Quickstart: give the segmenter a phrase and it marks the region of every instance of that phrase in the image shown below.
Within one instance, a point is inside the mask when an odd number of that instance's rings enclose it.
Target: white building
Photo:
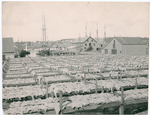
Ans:
[[[81,50],[85,51],[86,50],[90,47],[92,47],[92,50],[98,50],[99,46],[96,40],[94,39],[90,36],[90,37],[79,38],[73,43],[76,47],[80,47],[80,51]]]

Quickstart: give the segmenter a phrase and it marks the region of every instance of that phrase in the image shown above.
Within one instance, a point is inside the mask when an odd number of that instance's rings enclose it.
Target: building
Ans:
[[[73,38],[70,38],[66,39],[62,39],[54,42],[63,43],[68,43],[66,44],[71,43],[76,39]]]
[[[91,37],[88,37],[83,43],[84,50],[89,49],[87,48],[92,47],[93,50],[98,50],[97,41]]]
[[[77,47],[75,46],[68,46],[67,48],[66,46],[66,51],[71,51],[76,52],[77,51]]]
[[[14,54],[15,52],[13,38],[11,37],[9,38],[2,38],[2,45],[3,57],[8,58],[9,57],[10,58],[14,58]]]
[[[98,50],[99,46],[98,47],[97,41],[90,36],[91,37],[78,38],[73,44],[74,46],[79,47],[81,48],[79,49],[84,51],[91,47],[93,51],[94,50]]]
[[[146,49],[147,46],[145,45],[147,44],[142,41],[142,38],[134,37],[114,37],[108,44],[103,47],[103,49],[106,55],[107,54],[122,54],[129,55],[127,54],[132,55],[132,54],[134,55],[147,54]]]

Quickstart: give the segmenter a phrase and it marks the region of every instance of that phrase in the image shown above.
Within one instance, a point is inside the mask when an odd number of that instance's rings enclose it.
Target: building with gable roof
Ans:
[[[10,58],[14,58],[15,49],[14,46],[13,38],[11,37],[9,38],[2,38],[2,47],[3,55],[2,53],[3,57],[8,58],[9,57]]]
[[[110,42],[103,47],[103,49],[106,55],[107,54],[120,54],[133,55],[131,54],[136,55],[147,54],[147,48],[146,44],[148,43],[143,42],[142,38],[136,37],[116,37],[112,38]]]
[[[93,50],[98,50],[99,47],[97,41],[93,38],[91,36],[89,37],[85,37],[79,38],[74,41],[75,42],[71,44],[73,44],[77,47],[80,47],[80,50],[85,50],[89,48],[90,47],[92,47]]]

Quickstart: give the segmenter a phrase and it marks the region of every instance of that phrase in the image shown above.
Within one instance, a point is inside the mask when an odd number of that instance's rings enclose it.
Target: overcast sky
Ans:
[[[42,12],[45,12],[46,24],[46,28],[47,40],[52,41],[67,38],[78,38],[80,32],[81,37],[85,37],[85,31],[86,19],[87,21],[87,30],[88,36],[91,31],[91,37],[96,37],[97,21],[98,23],[99,37],[104,38],[104,27],[106,24],[106,36],[109,37],[119,36],[140,37],[148,37],[149,35],[149,7],[148,3],[121,3],[89,2],[91,3],[85,2],[3,2],[2,7],[2,37],[13,37],[14,41],[42,41]]]

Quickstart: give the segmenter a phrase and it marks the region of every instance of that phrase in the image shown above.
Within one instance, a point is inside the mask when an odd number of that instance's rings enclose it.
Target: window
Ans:
[[[89,43],[89,46],[91,46],[91,43]]]
[[[115,39],[113,42],[113,48],[115,48]]]
[[[105,54],[108,54],[108,49],[105,49]]]
[[[101,46],[102,47],[103,47],[102,43]]]
[[[86,47],[83,48],[86,49]]]
[[[117,54],[117,50],[116,49],[112,49],[111,53],[113,54]]]
[[[121,51],[120,52],[121,54]]]
[[[84,45],[87,46],[87,44]]]
[[[95,43],[93,43],[93,46],[95,46]]]

